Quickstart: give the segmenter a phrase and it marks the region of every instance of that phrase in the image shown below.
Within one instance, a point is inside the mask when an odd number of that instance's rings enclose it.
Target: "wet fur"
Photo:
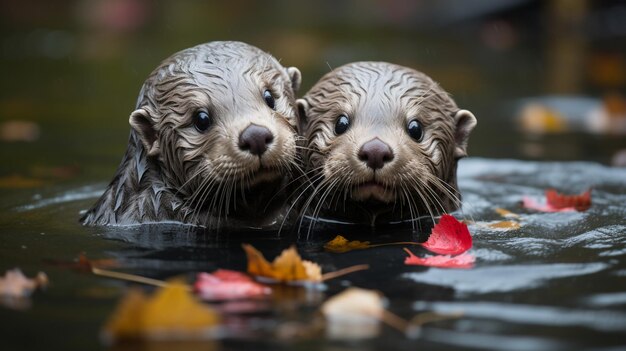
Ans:
[[[207,226],[225,224],[240,221],[248,225],[263,225],[274,222],[279,215],[284,187],[296,165],[296,138],[295,99],[294,92],[300,84],[300,75],[296,68],[285,69],[270,55],[252,46],[237,42],[211,42],[178,52],[161,63],[151,74],[142,87],[135,110],[129,119],[132,127],[126,152],[114,178],[96,204],[81,219],[85,225],[124,225],[153,222],[174,221]],[[261,159],[237,148],[238,135],[250,122],[264,126],[274,133],[274,140]],[[214,124],[204,134],[194,129],[193,116],[200,109],[207,110]],[[276,98],[275,112],[267,106],[262,97],[263,89],[269,89]],[[277,178],[256,174],[262,164],[265,171],[280,174]]]
[[[435,82],[424,74],[409,68],[382,62],[358,62],[337,68],[320,79],[299,102],[300,122],[306,142],[303,152],[305,165],[313,185],[306,187],[308,194],[303,206],[305,212],[314,217],[322,216],[339,217],[350,221],[371,223],[411,219],[426,215],[432,217],[457,209],[461,203],[456,179],[457,161],[466,155],[467,139],[477,121],[469,111],[460,110],[448,94]],[[374,172],[358,159],[358,150],[365,142],[377,137],[388,144],[395,155],[394,161]],[[360,198],[354,189],[359,184],[373,179],[385,185],[384,201],[368,201]],[[424,134],[423,141],[417,142],[409,136],[406,129],[408,122],[416,118],[422,123]],[[338,136],[334,133],[335,123],[341,113],[350,116],[351,124],[347,132]]]

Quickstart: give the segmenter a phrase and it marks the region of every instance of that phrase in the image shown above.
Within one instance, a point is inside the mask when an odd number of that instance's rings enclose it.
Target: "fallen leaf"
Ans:
[[[519,215],[503,208],[496,208],[495,211],[496,212],[501,216],[505,218],[509,218],[513,219],[515,218],[519,218]]]
[[[549,189],[545,191],[546,201],[545,203],[541,203],[530,197],[524,196],[522,199],[522,206],[526,208],[542,212],[561,212],[584,211],[590,208],[591,204],[591,189],[579,195],[564,195],[560,194],[553,189]]]
[[[448,254],[455,255],[460,254],[470,249],[472,245],[472,239],[466,224],[460,222],[450,215],[444,214],[441,217],[438,223],[434,226],[428,240],[421,245],[428,250],[440,254]]]
[[[207,273],[199,273],[194,286],[194,290],[201,299],[206,300],[229,300],[262,297],[271,294],[271,288],[258,283],[247,275],[236,271],[219,269],[211,274]]]
[[[328,299],[321,307],[321,312],[327,322],[326,333],[329,338],[338,339],[358,339],[374,337],[380,333],[380,321],[385,313],[384,302],[382,295],[376,291],[357,288],[349,288],[344,291]]]
[[[49,281],[46,274],[42,272],[39,272],[36,277],[31,279],[26,277],[19,268],[6,271],[4,277],[0,277],[0,295],[11,298],[18,298],[30,296],[34,290],[47,286]]]
[[[561,209],[564,208],[569,208],[573,207],[576,211],[585,211],[589,209],[591,205],[591,189],[588,190],[578,195],[564,195],[559,193],[553,189],[549,189],[545,191],[546,200],[547,204],[555,208]]]
[[[262,277],[271,278],[281,282],[302,281],[318,282],[322,281],[321,267],[315,263],[301,259],[294,246],[284,250],[272,263],[268,262],[261,253],[252,246],[248,244],[242,244],[243,248],[247,254],[248,264],[247,269],[249,274]]]
[[[476,258],[473,255],[466,253],[457,256],[443,255],[439,255],[422,258],[415,255],[405,247],[404,250],[410,255],[405,260],[405,265],[417,265],[444,268],[472,268]]]
[[[370,247],[370,241],[349,241],[344,237],[338,234],[335,238],[324,245],[324,250],[335,253],[342,253],[357,249],[364,249]]]
[[[151,296],[147,296],[139,289],[130,289],[122,299],[104,327],[103,334],[106,340],[113,341],[125,339],[174,339],[178,340],[211,338],[215,336],[215,328],[220,322],[220,316],[212,309],[196,300],[185,284],[177,281],[169,281],[165,287],[159,289]]]
[[[333,272],[329,272],[322,275],[321,268],[318,264],[306,260],[302,260],[294,246],[284,250],[272,263],[268,262],[261,253],[252,246],[248,244],[243,244],[242,246],[247,256],[248,262],[247,269],[248,273],[254,276],[272,279],[281,282],[290,282],[317,283],[358,271],[370,268],[365,264],[351,266]]]
[[[515,230],[519,229],[521,228],[521,224],[519,222],[515,221],[497,221],[493,222],[481,222],[475,223],[481,226],[490,228],[502,231]]]

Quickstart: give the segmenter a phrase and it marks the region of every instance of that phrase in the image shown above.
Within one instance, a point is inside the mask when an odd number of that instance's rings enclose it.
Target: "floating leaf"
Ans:
[[[578,211],[585,211],[589,209],[591,205],[591,189],[588,190],[578,195],[564,195],[559,193],[553,189],[549,189],[545,191],[546,200],[547,204],[555,208],[561,209],[566,208],[573,208]]]
[[[356,265],[322,275],[320,266],[314,262],[302,260],[294,246],[284,250],[272,263],[268,262],[261,253],[252,246],[248,244],[242,244],[243,248],[247,254],[248,262],[247,271],[253,276],[269,278],[281,282],[310,282],[317,283],[326,280],[335,278],[346,274],[361,270],[368,269],[369,265]]]
[[[335,238],[324,245],[324,250],[335,253],[342,253],[357,249],[364,249],[370,247],[370,241],[349,241],[344,237],[338,234]]]
[[[322,280],[321,267],[313,262],[302,260],[293,245],[284,251],[270,264],[259,251],[249,244],[242,244],[247,255],[248,261],[248,273],[257,276],[271,278],[281,282],[298,281],[304,281],[319,282]]]
[[[34,290],[48,285],[48,279],[46,274],[42,272],[39,272],[36,277],[31,279],[26,277],[19,268],[6,271],[4,277],[0,277],[0,295],[12,298],[18,298],[30,296]]]
[[[245,274],[236,271],[219,269],[211,274],[207,273],[198,273],[196,281],[194,285],[194,290],[202,300],[229,300],[249,298],[266,296],[271,294],[271,288],[258,283]]]
[[[380,330],[380,321],[385,313],[383,298],[381,294],[375,291],[356,288],[349,288],[327,300],[321,307],[321,311],[327,322],[326,331],[328,337],[336,339],[359,339],[373,337],[379,334]]]
[[[478,225],[502,231],[516,230],[521,228],[521,224],[519,222],[515,221],[497,221],[493,222],[481,222],[477,223]]]
[[[495,211],[496,212],[501,216],[505,218],[515,219],[520,217],[519,215],[503,208],[496,208]]]
[[[460,222],[450,215],[444,214],[440,219],[440,221],[434,226],[428,240],[421,245],[430,251],[440,254],[448,254],[455,255],[460,254],[470,249],[472,245],[472,239],[466,224]]]
[[[457,256],[443,255],[439,255],[422,258],[415,255],[405,247],[404,250],[410,255],[405,260],[405,265],[418,265],[443,268],[472,268],[475,261],[475,257],[473,255],[466,253]]]
[[[159,288],[153,295],[148,297],[140,289],[132,289],[127,292],[103,329],[103,334],[108,340],[133,339],[174,339],[178,340],[185,339],[201,339],[214,337],[215,328],[220,322],[220,316],[209,307],[197,301],[185,284],[175,281],[169,281],[165,287]]]

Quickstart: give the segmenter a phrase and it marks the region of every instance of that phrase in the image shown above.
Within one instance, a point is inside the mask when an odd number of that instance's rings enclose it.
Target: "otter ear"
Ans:
[[[299,89],[301,84],[301,74],[298,68],[294,67],[289,67],[288,69],[287,67],[287,72],[290,78],[293,91],[294,91],[295,94]]]
[[[297,123],[299,130],[301,134],[304,132],[305,127],[307,123],[307,115],[309,107],[309,106],[308,102],[304,99],[298,99],[296,101],[298,113],[297,114]]]
[[[149,113],[144,109],[140,108],[132,112],[129,119],[129,123],[138,135],[144,147],[147,152],[148,156],[157,156],[160,152],[158,144],[157,134],[155,128],[154,128],[152,119]]]
[[[476,125],[477,121],[474,115],[470,111],[466,110],[460,110],[454,115],[455,129],[455,142],[456,146],[454,152],[455,158],[461,158],[467,156],[467,147],[469,136],[471,132]]]

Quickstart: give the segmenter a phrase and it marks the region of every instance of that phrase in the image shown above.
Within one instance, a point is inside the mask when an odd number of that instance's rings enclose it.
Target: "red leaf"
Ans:
[[[522,202],[523,207],[542,212],[557,212],[580,211],[585,211],[591,207],[591,189],[579,195],[564,195],[559,193],[553,189],[549,189],[545,191],[546,203],[538,203],[535,199],[528,197],[523,197]]]
[[[200,298],[207,300],[226,300],[241,299],[265,296],[271,294],[271,289],[255,281],[247,275],[240,272],[229,270],[219,269],[211,274],[207,273],[199,273],[193,288]]]
[[[457,256],[443,255],[439,255],[422,258],[415,255],[405,247],[404,250],[410,255],[405,260],[405,265],[418,265],[443,268],[472,268],[476,258],[473,255],[466,253]]]
[[[443,214],[439,222],[433,228],[428,240],[422,244],[423,247],[435,253],[442,254],[458,255],[470,249],[472,245],[472,239],[466,224],[460,222],[450,215]]]
[[[590,208],[591,204],[591,189],[588,190],[579,195],[564,195],[559,193],[553,189],[547,189],[545,193],[547,204],[552,206],[557,209],[568,208],[573,208],[578,211],[585,211]]]

